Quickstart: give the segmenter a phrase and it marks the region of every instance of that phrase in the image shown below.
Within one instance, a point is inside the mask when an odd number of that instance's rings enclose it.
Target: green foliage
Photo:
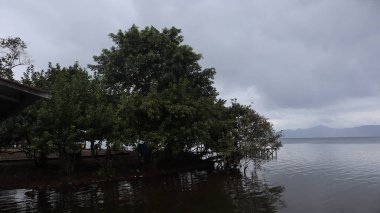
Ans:
[[[230,119],[232,119],[232,128],[230,128],[232,136],[235,149],[239,154],[245,157],[255,157],[255,154],[259,151],[266,148],[277,149],[281,148],[281,143],[279,140],[281,136],[281,133],[275,132],[273,128],[271,123],[265,118],[260,115],[254,110],[249,106],[245,106],[240,104],[235,101],[237,100],[232,100],[232,105],[228,108],[229,114]]]
[[[166,89],[171,83],[177,83],[182,79],[186,79],[204,95],[215,95],[216,91],[212,86],[212,78],[215,73],[214,69],[208,69],[202,70],[198,62],[201,58],[201,55],[193,52],[190,46],[182,44],[183,39],[180,34],[180,30],[175,28],[165,29],[161,32],[153,27],[148,27],[143,30],[139,31],[136,26],[132,26],[128,31],[124,32],[120,31],[115,34],[109,34],[115,45],[108,49],[104,49],[100,55],[93,58],[97,64],[89,66],[101,77],[106,88],[109,92],[116,93],[132,93],[136,92],[146,94],[154,87],[159,91]]]
[[[148,144],[155,151],[164,150],[170,155],[191,151],[195,147],[202,147],[203,153],[216,152],[226,156],[239,152],[241,156],[269,146],[274,148],[280,146],[279,139],[280,135],[274,131],[270,123],[248,106],[243,106],[234,101],[231,107],[225,107],[225,101],[217,98],[218,93],[213,86],[213,78],[216,71],[212,68],[202,69],[198,62],[201,58],[200,54],[194,52],[190,46],[183,44],[183,38],[180,34],[180,30],[175,28],[158,30],[153,27],[147,27],[140,31],[136,26],[132,26],[127,32],[120,31],[109,35],[116,45],[108,49],[104,49],[100,55],[93,58],[97,64],[90,66],[102,82],[107,93],[118,107],[118,114],[125,138],[127,143],[132,145],[141,140]]]
[[[180,34],[180,30],[175,28],[165,29],[161,32],[151,26],[140,31],[136,26],[132,26],[127,32],[120,31],[116,34],[110,34],[111,39],[115,42],[115,46],[102,51],[102,55],[93,57],[98,64],[90,66],[97,74],[104,84],[107,93],[120,98],[119,105],[119,116],[124,127],[124,132],[129,143],[133,144],[140,140],[144,141],[155,150],[164,150],[171,154],[179,153],[196,145],[209,143],[209,132],[213,118],[211,117],[214,106],[218,101],[216,97],[217,93],[213,85],[214,69],[202,69],[198,62],[201,58],[200,54],[194,53],[190,46],[182,44],[183,39]]]
[[[68,68],[62,68],[58,65],[54,67],[50,64],[47,71],[35,72],[33,71],[25,74],[23,79],[24,83],[28,83],[34,86],[38,86],[50,92],[52,96],[51,100],[42,101],[33,107],[34,110],[31,113],[37,116],[36,120],[31,124],[36,130],[32,132],[31,148],[47,146],[51,148],[54,152],[59,153],[62,160],[65,172],[69,173],[73,171],[75,160],[75,154],[80,150],[79,143],[84,139],[80,130],[86,129],[85,115],[88,104],[94,98],[89,75],[77,64]],[[42,134],[44,137],[39,139]]]
[[[87,140],[104,140],[112,134],[114,122],[113,109],[105,100],[99,81],[90,77],[88,73],[76,63],[68,68],[62,68],[58,65],[54,66],[50,64],[48,70],[39,72],[32,70],[28,70],[24,75],[22,82],[28,85],[38,87],[50,92],[53,97],[49,100],[43,100],[30,107],[17,116],[8,121],[4,121],[0,126],[0,131],[3,131],[8,138],[3,137],[1,141],[14,141],[21,144],[26,152],[33,158],[37,159],[41,156],[45,156],[50,153],[58,153],[62,160],[66,172],[72,172],[76,158],[75,154],[80,151],[80,144]]]
[[[272,125],[249,106],[244,106],[233,100],[231,106],[227,107],[224,100],[218,99],[218,94],[212,83],[216,69],[210,68],[202,69],[198,62],[202,58],[200,54],[194,52],[190,46],[184,44],[179,29],[174,28],[158,30],[151,26],[140,31],[135,25],[127,31],[109,35],[115,44],[109,49],[104,49],[100,55],[94,57],[96,64],[88,66],[95,72],[93,77],[77,64],[66,68],[50,65],[46,71],[35,72],[32,68],[26,71],[22,80],[24,84],[40,88],[50,92],[53,98],[41,101],[0,125],[0,143],[4,146],[6,141],[10,144],[22,144],[25,150],[35,159],[45,159],[48,153],[58,153],[61,157],[66,172],[70,172],[74,169],[75,155],[80,149],[79,144],[84,141],[101,141],[107,146],[107,160],[102,171],[109,172],[112,164],[110,153],[111,148],[121,147],[122,144],[134,145],[143,140],[154,152],[163,151],[170,157],[185,152],[193,152],[195,148],[200,155],[214,153],[227,157],[254,157],[257,151],[270,147],[276,149],[280,147],[280,134],[274,131]]]

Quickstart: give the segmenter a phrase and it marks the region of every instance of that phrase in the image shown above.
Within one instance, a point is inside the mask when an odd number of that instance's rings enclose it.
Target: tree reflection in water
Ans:
[[[224,173],[209,171],[193,171],[152,179],[142,179],[131,182],[127,181],[100,183],[80,188],[67,188],[63,191],[53,190],[40,190],[25,194],[28,190],[21,191],[19,190],[12,195],[12,190],[7,190],[7,194],[0,191],[0,209],[21,211],[25,210],[43,212],[50,212],[54,211],[65,212],[111,211],[118,212],[276,212],[277,209],[284,207],[284,202],[280,199],[285,188],[281,186],[270,186],[254,172],[249,175],[244,175],[239,172]],[[28,200],[28,205],[21,204]]]

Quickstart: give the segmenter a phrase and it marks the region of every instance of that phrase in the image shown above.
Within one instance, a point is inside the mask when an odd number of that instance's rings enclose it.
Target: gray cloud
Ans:
[[[126,1],[117,0],[109,1],[25,1],[4,1],[0,10],[1,36],[19,36],[29,43],[29,52],[38,68],[45,68],[49,61],[69,65],[77,60],[84,66],[92,62],[92,56],[100,53],[100,49],[109,47],[111,43],[106,34],[122,29],[126,30],[134,23],[141,27],[153,25],[157,28],[175,26],[182,29],[186,42],[205,57],[201,62],[204,67],[215,67],[217,71],[215,82],[222,98],[228,99],[235,97],[247,104],[252,103],[256,109],[274,122],[277,128],[293,128],[324,124],[336,127],[374,123],[380,118],[380,113],[377,109],[380,96],[379,80],[380,30],[380,4],[374,0],[329,0],[311,1],[293,0],[279,1],[257,0],[220,1],[214,0],[190,1],[159,0],[147,1],[142,0]]]

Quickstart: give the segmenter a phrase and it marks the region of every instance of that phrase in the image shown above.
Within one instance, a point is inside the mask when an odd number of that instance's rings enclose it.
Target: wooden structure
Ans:
[[[28,106],[32,104],[36,101],[43,98],[48,99],[51,97],[48,93],[42,90],[24,85],[17,82],[4,79],[0,78],[0,121],[3,120],[12,114],[16,113]]]
[[[264,159],[277,159],[277,148],[273,148],[269,146],[268,147],[261,149],[258,153],[258,157]]]

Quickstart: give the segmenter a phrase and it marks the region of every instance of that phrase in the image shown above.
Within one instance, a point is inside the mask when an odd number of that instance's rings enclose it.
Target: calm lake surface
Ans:
[[[43,212],[166,212],[380,212],[380,138],[325,138],[323,139],[283,139],[284,146],[280,151],[276,160],[265,162],[256,170],[251,162],[247,169],[237,173],[221,174],[214,171],[192,171],[164,177],[157,179],[139,179],[135,181],[125,181],[97,184],[75,189],[68,189],[64,191],[50,190],[32,191],[28,189],[6,190],[0,190],[0,212],[14,211]]]

